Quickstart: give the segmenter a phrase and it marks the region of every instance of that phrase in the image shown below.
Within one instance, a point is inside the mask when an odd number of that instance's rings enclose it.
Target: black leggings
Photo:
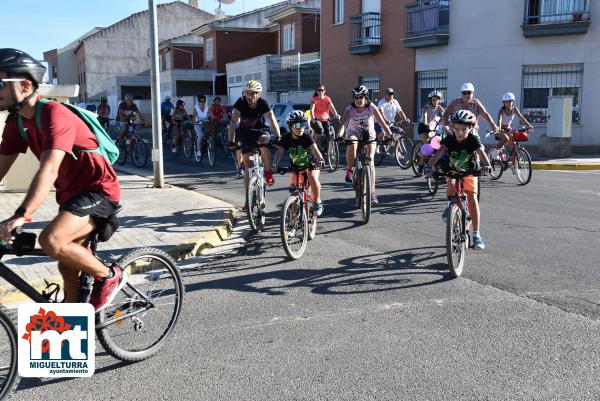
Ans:
[[[321,121],[314,119],[311,124],[311,128],[314,130],[317,135],[320,135],[325,134],[325,135],[328,140],[329,136],[329,128],[330,126],[328,121]]]

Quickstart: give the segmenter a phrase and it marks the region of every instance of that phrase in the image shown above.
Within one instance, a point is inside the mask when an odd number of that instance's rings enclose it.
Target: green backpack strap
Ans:
[[[41,126],[41,115],[44,105],[50,101],[47,99],[42,98],[35,104],[35,118],[36,126],[39,132]],[[28,143],[28,139],[27,135],[23,126],[22,117],[21,115],[17,113],[17,124],[20,136],[24,141]]]

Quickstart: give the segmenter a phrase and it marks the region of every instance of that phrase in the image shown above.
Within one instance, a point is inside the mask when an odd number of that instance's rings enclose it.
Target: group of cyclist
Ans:
[[[96,278],[91,301],[98,310],[108,305],[128,278],[119,265],[106,266],[93,257],[88,248],[90,234],[102,227],[119,206],[120,188],[117,176],[111,165],[101,154],[91,151],[100,145],[95,136],[81,119],[58,102],[41,103],[41,121],[36,122],[35,114],[41,99],[36,93],[46,68],[26,53],[15,49],[0,49],[0,110],[10,112],[0,148],[0,180],[4,177],[18,156],[29,148],[40,161],[40,167],[23,202],[10,218],[0,222],[0,240],[10,242],[15,228],[27,221],[55,186],[59,213],[42,232],[39,241],[45,253],[57,259],[65,284],[65,300],[74,301],[77,295],[79,272],[84,271]],[[253,153],[258,150],[264,166],[264,176],[267,186],[274,183],[272,168],[277,168],[285,151],[296,170],[309,169],[309,182],[316,200],[314,207],[317,214],[323,213],[319,167],[324,165],[323,156],[316,145],[321,135],[330,135],[330,119],[340,117],[323,84],[318,85],[311,101],[309,119],[303,111],[293,110],[286,118],[288,129],[283,138],[273,111],[262,95],[263,88],[260,82],[251,79],[233,106],[228,129],[228,146],[232,149],[240,148],[244,167],[244,188],[248,186],[248,171],[254,165]],[[499,145],[515,146],[510,135],[510,125],[516,115],[527,126],[532,127],[514,105],[515,96],[511,93],[504,94],[496,123],[479,100],[474,97],[474,84],[466,83],[461,86],[461,96],[451,101],[446,110],[441,106],[442,96],[437,90],[431,92],[421,114],[418,131],[424,142],[430,140],[430,133],[440,123],[447,134],[442,140],[440,148],[427,163],[426,174],[430,174],[440,159],[457,172],[468,172],[474,165],[491,166],[477,133],[479,116],[483,117],[496,133]],[[344,181],[350,184],[358,146],[366,146],[366,160],[373,172],[371,204],[375,206],[379,204],[375,189],[375,168],[373,161],[377,140],[392,135],[390,127],[398,118],[408,121],[391,88],[385,89],[385,98],[376,106],[370,101],[368,88],[360,85],[351,89],[352,101],[345,109],[336,133],[336,140],[347,142],[347,167]],[[180,137],[178,130],[182,122],[192,118],[198,137],[203,135],[202,123],[211,119],[220,121],[228,117],[219,97],[215,98],[210,108],[206,104],[206,96],[199,95],[191,116],[180,99],[174,106],[169,96],[161,105],[161,115],[164,122],[173,122],[176,139]],[[468,176],[463,183],[472,217],[474,249],[485,249],[480,233],[480,216],[477,198],[477,178]],[[117,122],[121,139],[132,115],[137,114],[145,122],[131,95],[127,95],[118,107]],[[101,99],[100,117],[107,118],[111,111],[105,99]],[[271,164],[270,143],[279,147],[274,160]],[[449,182],[447,193],[450,198],[455,187]],[[308,133],[307,125],[315,131],[315,139]],[[20,137],[20,127],[26,134],[26,138]],[[292,175],[290,183],[296,182]]]

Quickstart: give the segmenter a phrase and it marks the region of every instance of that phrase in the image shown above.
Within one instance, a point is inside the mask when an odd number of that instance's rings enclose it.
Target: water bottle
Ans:
[[[94,277],[87,274],[82,273],[80,277],[80,285],[78,301],[81,303],[89,303],[90,298],[93,287],[94,281]]]

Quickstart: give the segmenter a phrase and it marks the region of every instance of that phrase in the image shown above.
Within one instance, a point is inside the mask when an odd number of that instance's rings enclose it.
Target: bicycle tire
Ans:
[[[451,274],[455,279],[462,275],[465,259],[467,246],[466,243],[466,238],[464,238],[462,231],[462,215],[463,211],[455,204],[452,204],[448,219],[446,225],[446,248],[448,268]]]
[[[184,289],[182,280],[175,262],[170,255],[159,249],[147,247],[133,250],[116,261],[129,275],[127,284],[119,293],[111,305],[97,314],[97,324],[101,325],[109,320],[114,318],[118,319],[115,323],[103,328],[97,329],[97,337],[107,353],[120,360],[128,362],[136,362],[144,360],[155,354],[163,347],[176,326],[182,308]],[[155,327],[143,322],[142,318],[146,318],[150,315],[167,320],[164,330],[158,329],[159,336],[146,344],[141,345],[138,333]],[[164,294],[169,297],[168,303],[163,302],[165,309],[157,308],[155,303],[152,307],[142,297],[139,293],[151,297],[156,294],[154,301]],[[133,316],[119,319],[123,314],[142,309],[146,310]],[[143,290],[142,285],[146,282],[153,282],[152,287],[147,291]],[[165,288],[161,290],[156,289],[156,284],[165,281]],[[164,311],[173,308],[170,314]],[[132,346],[122,344],[126,342]]]
[[[339,144],[331,136],[328,142],[328,159],[329,169],[328,167],[329,172],[334,172],[338,169],[339,165]]]
[[[523,148],[516,149],[515,159],[517,163],[517,172],[516,174],[519,185],[523,186],[529,183],[532,177],[532,165],[531,158],[527,150]],[[522,174],[521,173],[522,171],[526,171]]]
[[[260,189],[258,186],[258,178],[254,176],[250,178],[246,195],[247,212],[247,216],[250,226],[251,230],[255,233],[261,231],[264,225],[265,219],[264,213],[262,209],[262,205],[259,204],[259,193]]]
[[[314,239],[316,235],[317,219],[316,212],[313,211],[314,205],[313,201],[307,201],[305,210],[307,214],[308,228],[308,239],[309,241]],[[312,190],[309,185],[306,189],[307,193],[312,197]]]
[[[433,177],[427,177],[426,179],[427,181],[427,185],[429,194],[433,196],[437,193],[439,185],[438,180],[437,178]]]
[[[504,169],[501,161],[496,158],[492,158],[492,149],[495,149],[491,147],[488,151],[488,158],[490,162],[491,171],[489,175],[491,180],[497,180],[502,176]]]
[[[374,157],[374,164],[377,166],[381,165],[386,156],[387,150],[388,145],[385,144],[385,142],[377,141],[376,146],[376,151]]]
[[[364,165],[362,169],[361,190],[361,206],[362,220],[365,225],[369,222],[371,215],[371,173],[369,165]]]
[[[306,213],[305,214],[302,205],[298,196],[292,195],[287,198],[282,209],[280,225],[280,236],[284,250],[288,257],[295,260],[300,258],[306,249],[308,237],[308,229]],[[300,241],[289,241],[298,239]],[[292,244],[297,245],[292,247]]]
[[[192,157],[194,150],[195,145],[194,142],[195,142],[192,133],[188,130],[186,130],[183,135],[183,149],[184,155],[188,160]]]
[[[118,164],[121,165],[125,164],[125,163],[127,159],[128,151],[127,147],[126,140],[122,139],[124,140],[120,140],[117,142],[117,146],[119,150],[119,155],[117,161]]]
[[[214,168],[215,164],[216,160],[215,161],[216,153],[216,149],[215,151],[216,143],[215,138],[214,136],[210,136],[207,140],[207,153],[209,165]]]
[[[395,150],[395,155],[396,161],[399,167],[403,170],[409,169],[412,163],[413,148],[413,144],[411,140],[405,136],[401,136],[394,144]]]
[[[137,167],[143,167],[146,165],[148,156],[148,148],[145,140],[139,138],[135,138],[132,142],[131,147],[132,145],[132,159],[134,163]]]
[[[411,166],[415,177],[419,177],[423,175],[423,170],[422,166],[420,162],[422,156],[421,149],[424,143],[420,140],[417,140],[414,144],[412,153],[411,162]]]
[[[194,134],[193,145],[193,151],[194,159],[197,163],[201,163],[203,156],[203,147],[205,139],[200,140],[198,136]]]
[[[18,334],[15,320],[4,307],[0,304],[0,401],[5,401],[10,396],[20,380],[18,373]],[[8,339],[6,343],[4,337]],[[4,366],[5,362],[8,365]]]

